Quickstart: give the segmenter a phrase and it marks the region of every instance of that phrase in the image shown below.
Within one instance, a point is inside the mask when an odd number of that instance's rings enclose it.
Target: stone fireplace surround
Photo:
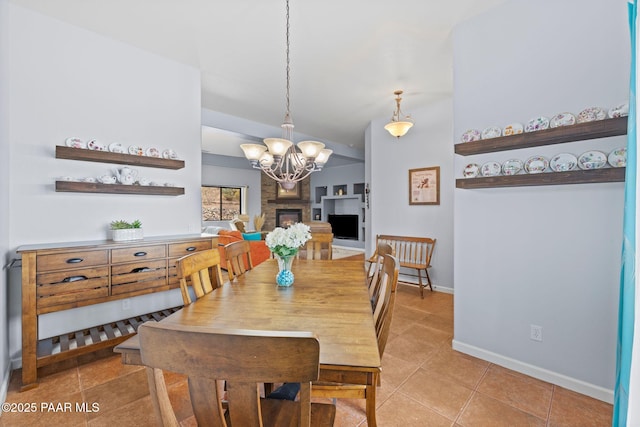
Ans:
[[[284,209],[288,210],[297,209],[301,210],[302,216],[301,218],[302,222],[308,222],[312,220],[311,216],[310,199],[310,177],[296,184],[301,186],[301,199],[276,200],[276,182],[271,179],[262,173],[261,176],[261,212],[265,213],[265,223],[262,230],[267,231],[273,230],[276,226],[276,209]]]

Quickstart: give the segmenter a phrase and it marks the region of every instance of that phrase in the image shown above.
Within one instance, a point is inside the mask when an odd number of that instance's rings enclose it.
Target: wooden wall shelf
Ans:
[[[467,189],[480,189],[485,188],[510,187],[552,185],[579,184],[592,183],[621,182],[625,182],[625,172],[626,168],[603,168],[605,169],[587,170],[581,170],[562,172],[554,172],[535,174],[529,174],[506,176],[485,177],[456,179],[456,188]]]
[[[123,164],[135,166],[160,168],[177,170],[185,167],[185,160],[179,160],[159,158],[152,157],[102,151],[97,151],[61,146],[56,146],[56,158],[62,159],[79,160],[106,163]]]
[[[174,196],[183,195],[185,192],[184,188],[180,187],[148,186],[132,185],[110,184],[64,181],[56,181],[55,186],[56,192],[72,192],[95,193],[120,194],[158,195]]]
[[[454,149],[455,153],[464,156],[548,145],[622,135],[627,134],[627,117],[618,117],[620,118],[607,119],[548,129],[539,131],[470,142],[455,144]]]

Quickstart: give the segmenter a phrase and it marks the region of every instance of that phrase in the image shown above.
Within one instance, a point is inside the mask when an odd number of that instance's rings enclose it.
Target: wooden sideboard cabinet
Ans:
[[[153,237],[129,242],[98,241],[63,243],[23,246],[16,249],[22,258],[22,390],[26,390],[37,386],[37,369],[59,361],[113,346],[125,340],[137,330],[138,325],[148,320],[161,320],[181,307],[174,307],[147,314],[138,315],[85,329],[39,340],[38,335],[39,315],[178,288],[179,284],[176,274],[176,260],[184,255],[217,247],[217,236],[184,235],[180,236]]]

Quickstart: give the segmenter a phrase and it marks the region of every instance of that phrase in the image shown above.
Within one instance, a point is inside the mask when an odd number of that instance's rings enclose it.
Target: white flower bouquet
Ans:
[[[266,235],[265,242],[268,248],[276,255],[282,257],[286,257],[295,255],[300,247],[304,245],[311,237],[310,228],[308,225],[301,223],[295,223],[286,229],[279,227],[277,227]]]

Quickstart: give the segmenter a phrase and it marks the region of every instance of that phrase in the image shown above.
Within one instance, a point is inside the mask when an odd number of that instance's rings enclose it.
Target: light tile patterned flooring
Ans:
[[[378,425],[382,427],[443,426],[611,426],[612,406],[602,402],[452,350],[453,322],[453,295],[427,291],[422,301],[416,287],[399,285],[391,334],[383,360],[382,386],[378,389],[377,410]],[[118,356],[110,352],[101,352],[65,362],[43,369],[39,388],[22,393],[18,392],[20,371],[13,372],[6,403],[36,403],[38,410],[33,413],[4,413],[0,418],[0,427],[30,426],[155,426],[152,406],[148,394],[145,371],[139,367],[123,366]],[[166,376],[172,400],[182,426],[195,426],[189,403],[186,382],[181,376],[171,374]],[[335,427],[366,426],[363,400],[338,400]],[[74,410],[67,412],[42,411],[41,404],[50,402],[54,404],[70,402]],[[97,403],[100,411],[83,413],[75,412],[75,402]]]

